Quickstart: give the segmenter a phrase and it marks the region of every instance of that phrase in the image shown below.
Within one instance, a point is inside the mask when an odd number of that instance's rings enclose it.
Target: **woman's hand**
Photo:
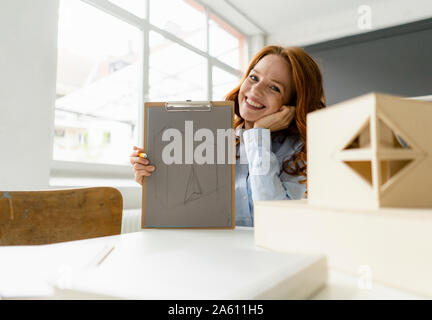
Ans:
[[[150,176],[151,174],[155,169],[155,167],[150,165],[148,160],[144,158],[139,157],[139,153],[143,153],[145,151],[144,150],[135,146],[134,145],[133,150],[133,151],[130,155],[130,162],[133,167],[135,175],[135,181],[142,185],[142,180],[144,176]]]
[[[262,118],[257,120],[254,124],[254,128],[264,128],[269,129],[273,132],[288,128],[295,115],[295,107],[289,106],[282,106],[278,112],[265,116]]]

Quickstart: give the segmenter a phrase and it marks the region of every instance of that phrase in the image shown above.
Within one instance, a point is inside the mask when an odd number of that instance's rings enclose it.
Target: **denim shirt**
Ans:
[[[240,144],[237,145],[236,154],[241,157],[236,161],[235,174],[235,214],[237,226],[254,226],[253,205],[253,201],[264,200],[296,200],[301,199],[306,189],[304,184],[300,184],[299,181],[303,180],[304,176],[292,176],[286,173],[282,168],[283,162],[291,158],[303,145],[298,136],[285,136],[281,137],[271,136],[269,129],[258,128],[254,128],[245,131],[241,130],[237,130],[236,134],[240,140]],[[263,159],[267,159],[267,165],[263,165]]]

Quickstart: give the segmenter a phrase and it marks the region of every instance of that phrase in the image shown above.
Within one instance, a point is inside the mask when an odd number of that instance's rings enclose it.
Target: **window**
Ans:
[[[57,94],[55,120],[55,130],[64,134],[54,136],[53,158],[59,160],[119,164],[127,163],[124,155],[136,141],[136,129],[138,116],[141,64],[142,66],[142,38],[140,30],[102,11],[80,1],[62,1],[60,7],[58,41]],[[105,137],[107,131],[111,137],[108,143]]]
[[[170,33],[201,50],[206,51],[206,17],[204,8],[200,5],[193,1],[184,0],[150,0],[150,23]]]
[[[211,40],[209,43],[210,54],[234,68],[244,70],[244,47],[245,37],[227,23],[220,18],[211,13],[209,23],[209,36]]]
[[[239,83],[238,77],[232,74],[217,67],[213,67],[212,76],[213,74],[213,100],[224,100],[226,94],[236,87]]]
[[[150,49],[149,96],[149,100],[155,101],[198,100],[206,100],[207,95],[206,91],[207,71],[206,59],[203,57],[169,40],[154,32],[150,32]]]
[[[55,165],[67,166],[69,162],[126,165],[132,145],[137,145],[140,141],[143,103],[147,100],[157,101],[190,100],[221,100],[226,93],[236,86],[244,64],[245,36],[201,5],[192,0],[141,0],[77,1],[60,0],[58,39],[58,56],[53,155]]]

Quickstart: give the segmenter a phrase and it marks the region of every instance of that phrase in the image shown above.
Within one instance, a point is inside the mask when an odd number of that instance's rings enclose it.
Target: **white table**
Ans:
[[[325,284],[327,276],[325,260],[322,256],[310,256],[279,253],[255,247],[252,228],[239,227],[233,230],[202,230],[184,229],[180,230],[148,229],[137,232],[108,237],[76,241],[44,246],[0,247],[0,293],[7,297],[32,296],[58,299],[63,298],[102,298],[153,299],[291,299],[306,298]],[[104,247],[116,246],[106,258],[102,260]],[[46,282],[56,287],[54,291]]]
[[[147,230],[115,236],[70,242],[47,246],[17,247],[0,247],[0,292],[9,290],[9,297],[33,297],[45,299],[103,299],[108,298],[159,299],[284,299],[313,297],[311,299],[416,299],[420,297],[375,283],[369,288],[361,288],[357,277],[330,269],[327,286],[323,277],[325,266],[318,256],[309,257],[272,252],[255,247],[253,229],[239,227],[234,230]],[[114,250],[97,266],[111,245],[115,245]],[[306,273],[302,271],[307,265],[317,271]]]
[[[357,300],[364,299],[368,300],[379,299],[423,299],[423,297],[407,292],[386,286],[375,281],[369,282],[369,279],[362,279],[362,274],[353,275],[331,268],[328,272],[328,280],[325,286],[321,289],[313,294],[310,298],[316,300],[338,300],[342,299]],[[130,210],[125,210],[122,228],[123,232],[136,232],[141,230],[141,210],[135,209]],[[250,239],[246,239],[241,245],[249,248],[254,247],[253,235],[249,234]]]

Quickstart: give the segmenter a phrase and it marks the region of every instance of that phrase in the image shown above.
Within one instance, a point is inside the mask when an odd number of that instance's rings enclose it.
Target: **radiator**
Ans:
[[[123,210],[122,218],[122,222],[121,233],[126,233],[137,232],[141,230],[141,209],[126,209],[128,210]]]

